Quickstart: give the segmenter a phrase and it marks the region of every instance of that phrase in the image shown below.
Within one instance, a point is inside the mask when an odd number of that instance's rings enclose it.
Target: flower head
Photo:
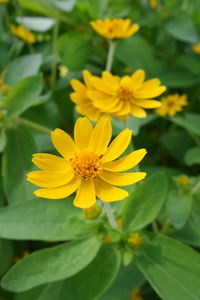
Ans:
[[[183,106],[185,106],[188,104],[187,99],[187,95],[183,94],[183,95],[176,94],[172,94],[162,98],[161,100],[161,104],[162,104],[159,108],[155,110],[156,114],[162,116],[175,116],[177,112],[178,112],[182,110]]]
[[[59,75],[61,78],[66,77],[69,71],[67,67],[64,65],[60,65],[58,69],[59,69]]]
[[[8,3],[12,0],[0,0],[0,3]]]
[[[111,39],[127,38],[131,36],[136,33],[139,29],[139,25],[135,24],[131,25],[131,20],[129,19],[103,19],[105,20],[100,19],[95,21],[90,22],[91,25],[96,32],[102,36],[106,38]]]
[[[95,77],[93,76],[92,76],[90,72],[85,70],[83,73],[84,84],[78,80],[74,79],[70,82],[74,90],[74,92],[70,94],[70,97],[72,101],[76,104],[76,110],[81,114],[87,116],[90,120],[95,121],[97,121],[104,113],[100,110],[94,106],[92,101],[87,95],[87,91],[88,89],[92,89],[94,88],[91,82],[91,78]]]
[[[135,233],[131,235],[128,239],[129,244],[134,248],[139,248],[141,246],[142,242],[142,237],[137,233]]]
[[[12,33],[26,42],[32,44],[36,42],[36,39],[34,34],[29,30],[22,25],[17,26],[13,25],[11,25],[11,31]]]
[[[84,211],[84,217],[87,219],[92,220],[98,218],[99,214],[100,216],[101,211],[101,207],[98,205],[96,204],[88,208],[86,208],[82,211]]]
[[[158,101],[152,100],[152,98],[156,97],[163,93],[166,89],[166,87],[160,85],[160,79],[153,79],[144,81],[145,77],[145,72],[142,70],[138,70],[130,76],[123,76],[122,78],[115,76],[108,72],[103,72],[101,78],[96,77],[92,77],[91,80],[93,87],[88,89],[87,95],[92,101],[94,106],[100,110],[103,110],[110,114],[114,115],[118,117],[123,117],[131,114],[136,117],[141,118],[147,117],[144,108],[156,108],[160,106],[160,102]]]
[[[130,300],[143,300],[143,298],[139,296],[140,292],[140,290],[141,289],[138,288],[134,289],[131,293],[131,295]]]
[[[197,43],[192,46],[192,50],[197,54],[200,54],[200,42],[198,43]]]
[[[132,168],[138,164],[146,154],[146,149],[141,149],[133,152],[123,158],[117,159],[126,149],[131,140],[132,132],[128,129],[123,130],[109,145],[112,135],[112,129],[110,120],[105,117],[100,119],[94,128],[87,118],[79,118],[75,124],[74,133],[74,140],[65,132],[59,129],[54,130],[51,135],[52,141],[56,149],[63,157],[59,157],[51,154],[41,153],[33,155],[33,163],[41,169],[41,171],[35,171],[28,173],[27,180],[36,185],[43,188],[38,190],[33,193],[39,197],[50,199],[60,199],[65,198],[77,191],[74,201],[74,205],[81,208],[87,208],[93,206],[96,202],[96,196],[103,201],[108,202],[121,200],[127,197],[128,193],[124,190],[115,186],[126,186],[137,182],[145,178],[146,172],[136,172],[122,173]]]
[[[157,8],[158,6],[158,0],[149,0],[149,5],[153,8]]]
[[[181,186],[188,186],[190,184],[190,180],[188,176],[186,175],[180,175],[182,176],[178,176],[177,179],[177,183]]]

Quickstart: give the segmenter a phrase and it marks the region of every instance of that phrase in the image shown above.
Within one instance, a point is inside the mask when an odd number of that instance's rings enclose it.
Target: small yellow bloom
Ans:
[[[85,208],[84,211],[84,217],[87,219],[95,219],[100,215],[101,211],[101,207],[98,205],[96,204],[88,208]]]
[[[26,42],[32,44],[36,42],[36,40],[35,36],[31,31],[27,29],[22,25],[17,26],[13,25],[11,25],[11,31],[12,33]]]
[[[142,289],[137,288],[135,289],[131,292],[130,300],[143,300],[143,298],[139,296],[139,294],[141,290]]]
[[[1,86],[1,91],[3,95],[7,95],[10,89],[10,86],[6,84]]]
[[[69,70],[65,65],[61,65],[58,67],[59,71],[59,75],[62,79],[63,78],[68,74]]]
[[[111,238],[107,235],[106,234],[103,238],[103,242],[106,243],[111,243],[112,242]]]
[[[122,219],[120,218],[119,217],[116,221],[117,224],[119,228],[122,228]]]
[[[0,3],[8,3],[12,0],[0,0]]]
[[[87,90],[89,89],[93,89],[93,86],[91,82],[91,78],[95,77],[88,71],[83,71],[83,74],[84,84],[78,80],[74,79],[70,82],[74,90],[74,92],[70,94],[70,99],[76,104],[76,108],[77,112],[88,117],[91,121],[96,121],[102,116],[106,114],[94,106],[92,100],[88,98],[87,94]]]
[[[4,115],[3,111],[0,111],[0,121],[3,119],[5,114]]]
[[[30,255],[30,252],[28,251],[24,251],[23,254],[22,258],[18,257],[15,257],[14,260],[15,263],[19,262],[21,259]]]
[[[129,67],[125,67],[123,70],[124,73],[131,74],[132,72],[131,68]]]
[[[79,118],[76,122],[74,130],[74,142],[70,136],[62,130],[58,129],[54,130],[51,135],[52,141],[56,149],[63,157],[59,157],[51,154],[41,153],[33,155],[33,163],[42,170],[40,171],[33,171],[27,174],[27,180],[36,185],[43,188],[38,190],[33,193],[38,197],[50,199],[62,199],[67,197],[77,191],[74,201],[74,205],[81,208],[87,208],[93,206],[96,202],[96,196],[101,200],[105,202],[119,201],[127,197],[128,193],[124,190],[115,186],[125,186],[133,184],[145,178],[146,172],[133,172],[125,173],[123,172],[134,167],[142,160],[146,153],[146,149],[141,149],[133,152],[119,159],[117,159],[126,149],[131,141],[132,131],[128,129],[123,130],[109,145],[112,135],[112,128],[110,120],[105,117],[99,120],[94,128],[87,118]]]
[[[177,178],[178,185],[179,183],[181,186],[185,186],[189,185],[190,181],[189,177],[185,175],[182,175],[178,177]]]
[[[127,38],[131,36],[136,33],[139,29],[139,25],[135,24],[131,25],[131,20],[129,19],[106,19],[104,20],[100,19],[95,21],[90,22],[91,25],[96,32],[102,36],[106,38],[111,39]]]
[[[131,235],[128,239],[129,245],[130,243],[132,247],[135,248],[139,248],[141,246],[142,242],[142,237],[137,233],[135,233]]]
[[[157,8],[158,4],[158,0],[149,0],[149,5],[153,8]]]
[[[166,89],[166,87],[160,85],[160,79],[153,79],[145,81],[145,72],[142,70],[138,70],[130,76],[126,75],[121,78],[117,76],[115,76],[108,72],[103,72],[101,78],[95,77],[96,76],[91,77],[92,88],[88,88],[87,95],[92,101],[94,106],[100,110],[103,110],[110,114],[114,115],[118,117],[123,117],[131,114],[136,117],[141,118],[146,118],[146,113],[144,108],[156,108],[161,106],[160,102],[151,99],[158,96],[163,93]]]
[[[197,54],[200,54],[200,42],[198,43],[197,43],[192,46],[192,50]]]
[[[162,105],[157,109],[155,111],[157,115],[162,116],[175,116],[177,112],[182,111],[183,106],[189,105],[188,104],[187,99],[187,95],[183,94],[183,95],[176,94],[172,94],[162,98],[161,101]]]

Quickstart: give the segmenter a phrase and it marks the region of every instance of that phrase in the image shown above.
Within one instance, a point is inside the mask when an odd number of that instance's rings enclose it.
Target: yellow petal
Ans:
[[[134,97],[137,98],[147,98],[145,99],[156,97],[163,93],[165,90],[166,92],[166,87],[164,86],[160,86],[158,85],[159,81],[160,80],[154,79],[147,81],[146,82],[142,84],[141,88],[134,92]],[[156,84],[157,81],[157,86]]]
[[[144,81],[145,77],[145,73],[144,70],[138,69],[140,70],[138,70],[132,74],[131,78],[134,89],[134,90],[141,86],[141,85]]]
[[[146,113],[144,109],[143,109],[138,106],[132,104],[131,107],[131,114],[136,117],[139,118],[144,118],[146,117]]]
[[[107,150],[107,151],[103,157],[103,162],[106,162],[111,161],[117,158],[125,151],[129,144],[131,140],[132,135],[132,131],[128,129],[125,129],[115,138],[109,146]]]
[[[82,208],[86,208],[90,207],[94,205],[96,201],[95,189],[93,180],[91,179],[87,180],[82,180],[79,187],[75,198],[73,204],[77,207]]]
[[[99,177],[105,181],[111,184],[121,186],[125,186],[133,184],[145,178],[146,177],[146,173],[144,172],[124,173],[116,173],[103,170],[99,172]]]
[[[103,166],[103,169],[113,172],[118,172],[125,171],[134,167],[141,161],[147,152],[146,149],[140,149],[133,152],[126,156],[115,161],[105,163]]]
[[[108,145],[112,136],[112,128],[110,120],[106,117],[102,117],[97,123],[93,131],[89,144],[89,149],[95,153],[100,155],[105,153]]]
[[[146,100],[140,99],[134,99],[134,104],[140,107],[145,108],[157,108],[161,106],[161,102],[158,101],[145,99]]]
[[[103,74],[104,78],[102,79],[94,76],[91,78],[91,82],[94,87],[98,90],[102,92],[110,95],[114,95],[116,92],[118,86],[116,81],[116,77],[115,77],[110,74],[110,77],[112,77],[112,84],[114,80],[114,85],[110,85],[109,82],[106,77],[109,74]]]
[[[61,186],[71,181],[74,176],[74,173],[72,168],[68,168],[70,169],[59,171],[37,171],[29,172],[27,175],[27,180],[32,183],[41,187],[46,187],[51,188]]]
[[[77,149],[72,139],[67,133],[60,129],[55,129],[51,134],[52,141],[54,146],[56,149],[63,157],[68,159],[69,157],[69,155],[73,154]]]
[[[74,90],[79,93],[84,93],[86,88],[83,83],[82,83],[78,80],[76,79],[72,79],[74,80],[71,80],[70,84],[71,84]]]
[[[120,106],[120,101],[119,99],[115,97],[98,91],[88,90],[87,92],[87,96],[91,99],[92,99],[94,106],[102,110],[104,112],[106,107],[106,112],[112,113],[117,111],[120,109],[119,104]]]
[[[93,130],[92,126],[90,122],[87,118],[79,118],[76,122],[74,129],[74,137],[76,145],[80,148],[80,149],[85,148],[88,146],[88,143],[92,134]]]
[[[38,197],[49,199],[62,199],[67,197],[76,191],[78,187],[80,184],[80,179],[76,177],[74,177],[70,182],[65,185],[59,187],[53,188],[48,188],[40,189],[35,191],[34,194]]]
[[[101,200],[105,202],[119,201],[127,197],[128,197],[128,192],[122,189],[116,187],[104,181],[97,177],[94,181],[95,183],[95,188],[97,197]]]
[[[55,155],[44,153],[36,153],[38,154],[33,154],[32,162],[39,168],[45,170],[54,170],[65,169],[69,167],[69,163],[64,159]]]

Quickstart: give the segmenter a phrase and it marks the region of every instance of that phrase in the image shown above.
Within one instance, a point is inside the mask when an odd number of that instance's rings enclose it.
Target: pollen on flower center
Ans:
[[[123,86],[120,86],[118,92],[118,96],[120,99],[121,100],[128,100],[130,101],[133,97],[133,91],[131,87],[125,86],[121,85]]]
[[[70,161],[71,164],[73,169],[74,169],[75,175],[83,179],[95,178],[96,177],[98,172],[101,167],[101,156],[98,155],[94,153],[85,150],[78,153],[76,153],[72,159]]]

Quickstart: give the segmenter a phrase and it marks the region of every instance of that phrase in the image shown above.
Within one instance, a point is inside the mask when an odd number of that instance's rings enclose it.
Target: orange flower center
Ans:
[[[76,176],[80,177],[82,179],[96,178],[98,172],[101,167],[101,157],[103,157],[96,154],[85,150],[81,151],[83,152],[77,153],[76,153],[72,159],[70,161],[71,164],[73,169],[74,169],[75,175]]]
[[[112,33],[113,32],[121,29],[121,24],[118,24],[120,23],[116,20],[113,20],[111,24],[110,22],[108,29],[108,32]]]
[[[133,91],[131,87],[122,85],[119,88],[118,93],[118,97],[121,98],[119,99],[123,101],[128,100],[130,101],[133,97]]]

